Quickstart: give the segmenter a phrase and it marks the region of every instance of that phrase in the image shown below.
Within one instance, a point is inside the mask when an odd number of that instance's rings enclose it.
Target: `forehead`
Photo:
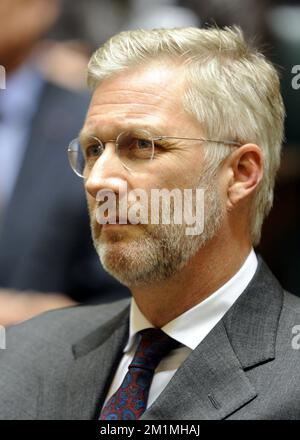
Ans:
[[[144,66],[140,66],[120,73],[100,83],[94,92],[92,98],[87,115],[84,129],[90,132],[100,130],[105,132],[125,128],[128,126],[155,127],[158,129],[174,125],[176,127],[178,123],[177,119],[188,115],[184,112],[181,99],[183,88],[183,75],[180,66],[176,65],[169,66],[165,63],[161,62],[154,62]]]

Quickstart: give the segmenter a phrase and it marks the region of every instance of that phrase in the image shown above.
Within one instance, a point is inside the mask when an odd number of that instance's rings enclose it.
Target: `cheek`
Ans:
[[[216,185],[219,195],[221,201],[225,203],[227,201],[228,197],[228,179],[226,175],[221,170],[216,177]]]
[[[188,151],[183,154],[181,158],[177,161],[176,166],[173,170],[174,181],[176,180],[182,188],[193,188],[198,186],[199,179],[200,180],[204,170],[203,159],[201,151],[197,150],[198,151]]]
[[[90,215],[91,215],[91,214],[94,210],[96,206],[96,202],[97,203],[95,198],[91,196],[87,191],[86,193],[86,197],[88,210]]]
[[[151,182],[147,184],[149,188],[192,188],[196,186],[201,176],[201,163],[196,159],[187,158],[183,156],[182,158],[167,157],[158,164],[153,163],[153,165],[149,171],[149,176],[151,176]]]

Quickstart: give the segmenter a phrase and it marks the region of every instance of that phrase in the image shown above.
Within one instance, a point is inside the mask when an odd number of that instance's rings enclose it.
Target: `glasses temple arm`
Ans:
[[[195,141],[206,141],[224,144],[227,144],[236,146],[240,146],[243,144],[234,141],[230,141],[224,140],[225,141],[213,139],[199,138],[189,138],[185,137],[167,136],[158,136],[154,138],[153,137],[153,141],[157,140],[172,139],[188,140]]]

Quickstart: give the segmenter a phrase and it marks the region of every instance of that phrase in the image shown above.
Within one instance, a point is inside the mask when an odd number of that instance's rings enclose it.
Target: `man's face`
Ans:
[[[209,177],[203,166],[203,149],[200,142],[177,140],[168,140],[161,152],[143,166],[133,171],[125,168],[116,154],[114,143],[107,142],[105,150],[92,169],[85,184],[91,221],[93,241],[102,263],[106,270],[126,285],[130,286],[163,280],[177,273],[198,250],[214,236],[218,229],[222,218],[222,210],[218,194],[216,178]],[[94,92],[85,123],[82,131],[105,141],[115,139],[120,132],[135,129],[147,130],[156,135],[195,138],[203,136],[200,125],[195,119],[184,111],[181,100],[183,90],[182,73],[178,67],[157,62],[149,64],[118,75],[102,82]],[[205,188],[205,228],[202,234],[195,236],[186,235],[186,224],[150,224],[100,225],[95,218],[99,202],[95,199],[98,191],[107,189],[115,192],[117,200],[120,195],[118,189],[126,183],[128,192],[141,188],[149,193],[152,188],[181,189]]]

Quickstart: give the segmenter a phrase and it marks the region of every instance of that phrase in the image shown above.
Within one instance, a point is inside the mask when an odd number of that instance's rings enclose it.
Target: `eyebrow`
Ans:
[[[83,128],[79,133],[78,137],[80,141],[80,142],[84,143],[86,141],[91,137],[95,137],[96,136],[92,133],[88,133],[90,132],[84,130]]]
[[[117,134],[114,138],[113,140],[115,140],[118,135],[122,132],[138,130],[147,131],[154,137],[158,137],[161,136],[162,131],[157,129],[157,128],[146,125],[139,126],[137,125],[133,125],[129,124],[131,125],[125,126],[122,129],[120,128]],[[79,138],[81,142],[85,142],[86,141],[91,137],[95,137],[99,139],[104,142],[106,142],[109,140],[112,140],[112,138],[108,139],[105,141],[102,138],[102,137],[97,134],[97,130],[94,130],[90,132],[86,130],[83,128],[79,133]]]

